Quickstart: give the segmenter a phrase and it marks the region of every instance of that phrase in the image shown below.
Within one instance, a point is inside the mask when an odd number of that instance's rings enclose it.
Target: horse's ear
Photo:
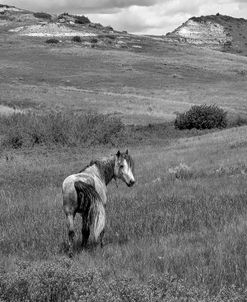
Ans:
[[[121,154],[119,150],[118,151],[116,154],[117,157],[120,157]]]
[[[126,154],[128,154],[128,148],[126,151]]]

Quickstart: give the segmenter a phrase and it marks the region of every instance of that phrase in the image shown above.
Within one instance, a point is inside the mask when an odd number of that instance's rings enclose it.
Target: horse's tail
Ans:
[[[96,200],[90,209],[89,218],[90,216],[90,230],[91,240],[95,242],[97,242],[100,235],[104,229],[105,227],[105,210],[104,206],[102,202],[98,200]]]
[[[96,241],[98,237],[101,234],[98,234],[99,230],[100,229],[99,224],[101,225],[102,210],[102,206],[103,204],[100,196],[94,187],[90,184],[80,181],[76,181],[74,184],[75,189],[77,193],[78,203],[78,208],[81,212],[86,224],[91,236],[93,241]],[[104,215],[105,217],[105,212]]]
[[[82,197],[84,197],[84,201],[91,203],[98,199],[99,200],[101,200],[101,198],[97,191],[96,191],[95,187],[90,184],[80,181],[76,181],[74,184],[75,189],[77,193],[78,199],[78,203],[80,206],[82,199]]]

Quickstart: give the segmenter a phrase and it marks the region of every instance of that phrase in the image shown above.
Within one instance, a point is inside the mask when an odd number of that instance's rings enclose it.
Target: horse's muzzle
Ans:
[[[127,185],[128,187],[132,187],[135,183],[135,181],[134,180],[130,180],[130,181]]]

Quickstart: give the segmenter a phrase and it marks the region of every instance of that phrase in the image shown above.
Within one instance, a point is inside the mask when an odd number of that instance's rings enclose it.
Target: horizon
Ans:
[[[164,1],[158,0],[121,0],[116,3],[112,0],[105,0],[101,1],[97,0],[87,0],[82,3],[78,0],[71,3],[67,0],[37,1],[34,3],[30,0],[15,0],[11,1],[1,0],[2,4],[15,6],[19,8],[34,11],[41,11],[59,14],[65,12],[72,14],[85,15],[89,18],[91,22],[100,23],[105,26],[110,25],[116,30],[120,31],[125,30],[132,34],[153,35],[162,35],[174,30],[193,16],[212,15],[219,13],[222,15],[228,15],[237,18],[243,18],[247,19],[247,3],[243,0],[209,0],[206,5],[203,0],[192,0],[189,4],[181,0],[168,0]]]

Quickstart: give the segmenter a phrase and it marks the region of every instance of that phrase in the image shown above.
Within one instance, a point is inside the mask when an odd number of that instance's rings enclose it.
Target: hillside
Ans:
[[[240,18],[235,18],[228,16],[218,14],[214,15],[197,17],[193,17],[184,23],[179,27],[172,32],[167,34],[166,38],[174,39],[179,41],[185,43],[212,48],[214,49],[232,53],[236,53],[244,55],[247,55],[247,20]]]
[[[4,6],[1,10],[2,25],[0,27],[0,91],[0,105],[5,106],[2,110],[9,110],[6,106],[17,109],[34,110],[50,110],[95,111],[120,117],[125,124],[147,124],[173,120],[176,112],[186,111],[191,105],[204,103],[220,105],[232,115],[247,114],[246,103],[246,93],[247,61],[245,57],[219,52],[206,48],[198,48],[191,44],[179,43],[174,39],[166,39],[133,35],[123,32],[117,32],[111,28],[92,23],[86,17],[63,14],[57,16],[44,13],[35,13]],[[52,38],[57,39],[58,44],[47,44],[46,40]],[[80,36],[80,42],[72,41],[75,36]]]
[[[8,36],[13,35],[21,37],[56,38],[58,43],[70,43],[72,37],[77,37],[75,41],[80,42],[80,46],[85,47],[109,49],[118,49],[141,48],[137,41],[137,37],[130,35],[125,31],[121,32],[116,31],[110,26],[103,26],[100,24],[91,22],[86,16],[80,15],[72,15],[67,13],[63,13],[59,15],[45,13],[43,12],[33,12],[28,10],[24,10],[16,7],[0,4],[0,34]]]

